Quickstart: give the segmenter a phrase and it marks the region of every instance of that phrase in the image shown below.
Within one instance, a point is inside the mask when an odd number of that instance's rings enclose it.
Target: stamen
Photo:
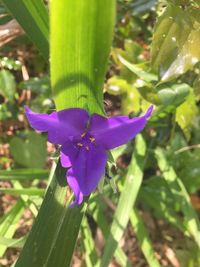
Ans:
[[[81,137],[84,137],[86,135],[86,131],[85,133],[81,134]]]
[[[86,150],[89,150],[89,146],[85,146]]]
[[[84,145],[81,143],[77,143],[77,146],[82,147]]]
[[[94,142],[95,140],[95,138],[91,137],[89,138],[91,142]]]

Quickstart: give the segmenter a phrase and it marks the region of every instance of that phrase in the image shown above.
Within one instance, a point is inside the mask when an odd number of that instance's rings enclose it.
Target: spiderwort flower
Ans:
[[[31,126],[36,130],[48,133],[48,141],[52,143],[61,145],[61,164],[64,168],[68,168],[67,175],[67,181],[74,193],[75,199],[72,206],[74,206],[82,203],[83,197],[89,195],[97,186],[99,181],[104,174],[107,160],[107,151],[126,143],[137,135],[145,126],[154,106],[150,106],[146,113],[142,116],[131,119],[127,116],[115,116],[107,118],[98,114],[94,114],[90,117],[86,110],[78,108],[65,109],[61,111],[49,114],[41,114],[32,112],[28,107],[25,107],[25,112]]]

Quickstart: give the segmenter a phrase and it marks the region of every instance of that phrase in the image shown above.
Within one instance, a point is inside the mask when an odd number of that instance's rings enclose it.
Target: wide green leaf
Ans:
[[[91,112],[103,113],[103,97],[102,90],[105,72],[112,38],[113,26],[115,14],[115,0],[99,0],[93,1],[87,0],[83,0],[72,1],[68,0],[66,1],[52,1],[51,6],[52,13],[51,20],[51,32],[56,34],[51,34],[51,78],[53,91],[57,108],[60,109],[74,107],[86,108]]]
[[[115,0],[99,0],[95,1],[85,0],[64,0],[51,0],[51,7],[51,75],[52,87],[55,99],[57,110],[72,107],[86,108],[91,112],[99,112],[103,113],[102,103],[103,95],[103,84],[112,36],[115,13]],[[62,267],[70,266],[70,264],[79,230],[82,219],[86,208],[86,204],[70,209],[68,205],[69,198],[66,205],[66,171],[58,164],[56,171],[52,178],[47,192],[35,223],[15,267],[36,267],[40,266],[47,267],[57,266]]]
[[[19,23],[32,41],[37,47],[45,58],[48,59],[49,53],[49,45],[48,41],[49,37],[48,14],[47,8],[45,6],[42,0],[2,0],[2,1],[14,17]]]
[[[58,165],[53,179],[48,189],[47,193],[43,202],[35,223],[29,236],[22,252],[15,266],[35,266],[69,266],[75,243],[80,224],[86,205],[72,209],[69,209],[68,204],[69,199],[66,198],[66,192],[65,171],[61,169],[60,165]]]

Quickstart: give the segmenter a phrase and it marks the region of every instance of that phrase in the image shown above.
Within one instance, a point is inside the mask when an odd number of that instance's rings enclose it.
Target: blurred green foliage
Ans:
[[[144,111],[152,102],[155,106],[155,110],[143,134],[143,141],[131,142],[127,145],[112,151],[113,158],[125,160],[115,171],[110,171],[120,193],[114,195],[109,181],[105,179],[103,192],[115,208],[114,213],[109,207],[102,196],[96,193],[90,198],[86,216],[92,216],[96,226],[102,231],[104,238],[109,240],[103,253],[101,264],[108,263],[114,256],[121,266],[131,266],[129,260],[121,247],[116,247],[126,228],[129,219],[150,267],[160,266],[155,258],[151,238],[148,233],[148,224],[140,216],[139,211],[150,213],[157,220],[163,220],[182,233],[184,242],[179,243],[174,237],[170,235],[171,245],[182,267],[198,267],[200,263],[199,249],[200,245],[199,212],[199,207],[189,200],[194,196],[200,201],[200,135],[199,131],[200,125],[200,44],[199,15],[200,1],[174,1],[118,0],[117,15],[114,38],[104,88],[106,99],[113,99],[113,107],[118,102],[118,108],[114,108],[114,112],[134,116]],[[14,237],[18,221],[26,207],[30,208],[35,217],[43,199],[43,191],[38,191],[37,182],[47,178],[47,171],[44,170],[47,156],[44,136],[32,132],[25,121],[22,127],[17,128],[11,136],[0,130],[0,140],[2,144],[9,144],[11,156],[3,156],[0,162],[0,179],[9,181],[12,185],[14,194],[19,194],[18,201],[7,214],[3,215],[0,222],[0,254],[2,257],[8,247],[21,247],[25,240],[19,239],[17,243]],[[55,107],[52,95],[47,61],[40,55],[35,47],[26,36],[21,36],[1,48],[0,56],[0,119],[2,126],[11,119],[19,122],[25,104],[30,106],[34,110],[40,112],[52,111]],[[85,258],[86,266],[96,266],[100,264],[89,223],[85,216],[81,229],[82,243],[82,250],[90,256]],[[136,175],[132,187],[139,179],[138,191],[132,188],[130,210],[125,210],[130,197],[126,195],[127,189],[127,178],[130,173]],[[0,14],[6,14],[0,20],[0,27],[13,18],[0,2]],[[146,148],[146,152],[142,157],[136,148],[143,144]],[[5,170],[5,162],[9,162],[12,156],[12,160],[9,169]],[[142,168],[136,169],[139,165],[138,161],[142,160]],[[9,220],[13,220],[12,225],[7,224]],[[35,38],[37,46],[40,38]],[[131,165],[128,164],[132,156]],[[24,66],[28,72],[27,77]],[[142,243],[143,238],[147,243]]]

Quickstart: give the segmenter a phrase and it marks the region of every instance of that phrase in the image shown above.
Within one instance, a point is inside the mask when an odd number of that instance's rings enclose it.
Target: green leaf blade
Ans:
[[[51,17],[52,32],[56,32],[56,34],[51,36],[51,74],[52,86],[57,108],[61,109],[73,107],[79,107],[88,109],[91,113],[95,112],[102,113],[103,109],[102,105],[103,101],[103,96],[102,91],[105,72],[112,38],[113,26],[115,15],[115,0],[92,1],[88,0],[82,1],[68,1],[52,1],[51,6],[53,13]],[[56,25],[63,23],[67,30]],[[63,35],[65,35],[65,41],[63,41]],[[62,100],[67,98],[67,102]]]
[[[50,22],[51,28],[51,82],[56,104],[57,110],[73,107],[85,108],[91,112],[103,113],[103,83],[112,37],[114,21],[115,7],[115,0],[80,1],[66,0],[51,0]],[[70,199],[66,197],[66,169],[63,169],[59,163],[54,174],[51,178],[51,181],[42,205],[35,223],[15,267],[35,267],[37,266],[50,267],[54,266],[65,267],[70,265],[80,226],[87,204],[82,205],[72,209],[68,206]]]

